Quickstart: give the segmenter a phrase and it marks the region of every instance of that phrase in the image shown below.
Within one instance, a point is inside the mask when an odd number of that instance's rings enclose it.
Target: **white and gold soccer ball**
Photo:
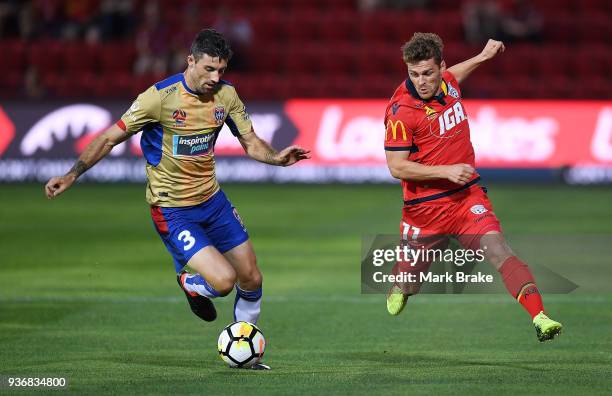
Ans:
[[[230,324],[223,329],[218,339],[218,351],[221,359],[231,367],[240,368],[247,368],[260,361],[263,356],[266,344],[264,336],[260,329],[252,323],[242,321],[238,321]]]

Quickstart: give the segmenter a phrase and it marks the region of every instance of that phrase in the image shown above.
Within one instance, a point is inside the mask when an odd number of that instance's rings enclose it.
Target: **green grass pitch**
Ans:
[[[576,244],[573,258],[550,247],[529,253],[529,262],[540,261],[582,286],[568,295],[543,295],[548,312],[565,325],[564,333],[551,343],[539,344],[527,314],[508,295],[422,295],[413,299],[399,318],[387,315],[383,295],[360,295],[360,235],[398,232],[401,201],[399,186],[228,185],[224,189],[247,224],[264,276],[264,300],[260,325],[268,341],[265,361],[274,368],[269,372],[226,369],[216,354],[216,336],[232,319],[233,294],[216,302],[220,317],[210,325],[194,317],[176,283],[171,259],[152,227],[142,185],[80,185],[53,202],[44,199],[42,185],[0,185],[0,375],[39,376],[66,376],[72,392],[83,394],[449,394],[605,394],[612,389],[612,293],[607,283],[612,279],[612,265],[600,243],[592,253],[582,244]],[[608,188],[577,188],[562,186],[491,186],[489,193],[507,234],[547,235],[567,241],[570,234],[612,240],[612,190]]]

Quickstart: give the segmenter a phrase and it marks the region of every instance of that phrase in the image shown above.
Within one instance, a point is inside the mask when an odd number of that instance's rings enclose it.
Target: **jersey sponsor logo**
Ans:
[[[394,103],[392,106],[392,113],[394,116],[397,112],[399,108],[399,104],[398,103]]]
[[[400,120],[392,121],[393,120],[388,120],[387,125],[387,129],[386,133],[392,132],[391,133],[391,139],[396,141],[397,137],[398,129],[401,129],[402,135],[402,140],[406,141],[408,140],[406,130],[404,123]]]
[[[522,294],[525,299],[527,299],[529,295],[540,293],[535,285],[530,285],[532,286],[528,286],[519,294]]]
[[[185,122],[187,115],[185,111],[181,109],[177,109],[173,112],[172,117],[175,121],[175,126],[180,127],[181,127],[185,126]]]
[[[134,114],[136,112],[140,109],[140,104],[138,100],[135,100],[131,106],[128,110],[125,115],[131,119],[133,121],[131,122],[136,122],[136,118]]]
[[[214,115],[215,121],[217,125],[221,125],[224,123],[225,117],[225,108],[221,106],[216,106],[214,109]]]
[[[471,212],[476,215],[480,215],[486,213],[488,210],[483,206],[485,205],[478,204],[477,205],[473,205],[470,209]]]
[[[246,109],[246,108],[243,104],[241,111],[243,115],[242,114],[242,118],[245,122],[246,121],[250,120],[250,116]]]
[[[215,133],[204,133],[189,135],[173,135],[173,156],[200,156],[209,154],[212,150],[213,146],[212,142],[215,135]]]
[[[245,232],[246,232],[246,228],[243,222],[243,221],[237,211],[235,207],[232,208],[232,209],[234,217],[238,220],[242,227]]]
[[[467,119],[466,115],[461,102],[456,102],[453,106],[446,109],[442,115],[438,117],[439,123],[439,136],[445,135],[445,133],[449,132],[458,125],[458,124]],[[462,130],[456,129],[454,134],[445,137],[450,137],[458,134]]]
[[[430,120],[432,120],[437,116],[437,112],[433,108],[429,106],[425,106],[424,109],[426,113],[426,117]]]

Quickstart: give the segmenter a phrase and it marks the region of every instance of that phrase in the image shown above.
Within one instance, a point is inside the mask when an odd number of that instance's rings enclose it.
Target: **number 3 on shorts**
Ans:
[[[196,241],[195,240],[195,239],[188,230],[182,230],[178,235],[177,239],[185,243],[184,250],[186,251],[190,250],[194,245]]]

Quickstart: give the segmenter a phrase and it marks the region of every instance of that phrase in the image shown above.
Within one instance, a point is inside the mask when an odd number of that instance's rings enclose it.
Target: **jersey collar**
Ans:
[[[442,78],[441,87],[441,93],[427,100],[421,98],[416,89],[416,88],[410,79],[411,78],[407,78],[405,82],[406,89],[407,89],[412,97],[418,100],[425,102],[430,102],[434,99],[442,105],[446,105],[444,98],[448,93],[448,87],[446,82]]]
[[[184,73],[180,73],[181,79],[182,84],[186,91],[191,94],[194,95],[199,96],[199,94],[189,88],[185,80],[185,78]]]

